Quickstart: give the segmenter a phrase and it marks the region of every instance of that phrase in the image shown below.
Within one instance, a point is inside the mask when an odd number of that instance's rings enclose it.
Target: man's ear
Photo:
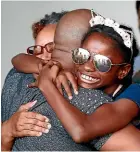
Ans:
[[[119,70],[118,75],[118,79],[120,79],[120,80],[127,76],[127,75],[131,69],[131,64],[129,64],[122,66]]]

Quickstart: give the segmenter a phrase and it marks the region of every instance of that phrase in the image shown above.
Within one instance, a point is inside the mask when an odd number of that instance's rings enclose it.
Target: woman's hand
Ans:
[[[62,89],[62,85],[65,90],[70,100],[71,98],[72,100],[72,95],[70,87],[70,82],[74,90],[75,95],[76,94],[78,94],[78,89],[77,80],[75,76],[71,72],[67,71],[61,71],[58,75],[56,79],[56,86],[60,92],[62,94],[63,94]]]
[[[11,118],[5,122],[4,121],[5,128],[6,126],[5,130],[6,132],[6,127],[9,134],[9,135],[11,138],[27,136],[41,136],[43,132],[46,133],[48,133],[51,126],[48,122],[49,122],[49,119],[46,117],[40,114],[34,112],[30,112],[28,111],[36,102],[35,100],[34,102],[30,102],[24,105],[20,106],[19,110],[11,116]]]
[[[28,112],[29,109],[34,105],[35,105],[36,101],[32,102],[30,102],[21,106],[20,107],[17,112],[16,112],[11,116],[9,120],[6,120],[6,121],[2,123],[1,134],[1,147],[2,151],[10,151],[12,148],[14,141],[14,140],[16,137],[33,136],[41,136],[42,134],[42,132],[47,133],[48,133],[51,126],[48,122],[49,122],[49,119],[46,117],[40,114],[33,112]]]

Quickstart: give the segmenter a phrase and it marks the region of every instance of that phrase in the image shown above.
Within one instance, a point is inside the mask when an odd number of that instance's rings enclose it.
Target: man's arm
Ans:
[[[93,113],[91,115],[87,115],[83,113],[75,107],[68,102],[58,91],[52,82],[48,81],[46,81],[46,83],[39,87],[42,92],[53,109],[56,113],[58,117],[61,121],[63,125],[68,132],[72,137],[74,141],[78,143],[87,142],[99,136],[101,136],[109,133],[114,132],[122,128],[128,124],[138,113],[139,109],[137,105],[131,100],[127,99],[120,99],[117,101],[113,103],[108,103],[101,106]],[[45,89],[49,87],[49,89]],[[47,86],[44,85],[47,84]]]
[[[25,73],[36,73],[38,74],[43,65],[44,63],[45,65],[45,61],[41,59],[36,57],[33,55],[31,55],[22,53],[20,54],[19,54],[12,58],[12,63],[15,68],[19,71]]]

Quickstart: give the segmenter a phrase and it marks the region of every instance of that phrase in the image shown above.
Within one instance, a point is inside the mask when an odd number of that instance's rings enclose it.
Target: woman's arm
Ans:
[[[36,73],[38,74],[40,70],[45,62],[45,61],[32,55],[22,53],[20,54],[19,54],[12,58],[12,63],[13,65],[18,71],[26,73]]]
[[[12,150],[13,142],[14,144],[14,139],[11,135],[8,130],[9,128],[7,126],[7,121],[6,121],[2,123],[1,128],[1,150],[4,151],[11,151]]]
[[[109,133],[114,132],[122,128],[128,124],[138,113],[139,108],[138,107],[135,103],[128,99],[120,99],[117,101],[113,103],[108,103],[101,106],[93,113],[91,115],[87,115],[83,113],[78,109],[74,106],[69,103],[58,91],[54,85],[51,78],[51,75],[48,69],[47,70],[46,66],[41,72],[41,74],[39,78],[39,85],[38,85],[43,94],[46,98],[48,102],[51,106],[55,112],[65,128],[72,137],[75,142],[79,143],[84,142],[88,142],[88,141],[93,139],[96,137],[104,135]],[[54,72],[53,68],[49,70],[51,70]],[[47,71],[45,71],[45,68],[46,68]]]

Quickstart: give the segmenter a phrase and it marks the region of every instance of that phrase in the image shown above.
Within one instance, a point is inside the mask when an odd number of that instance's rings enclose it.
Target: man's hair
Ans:
[[[33,37],[35,40],[38,34],[43,28],[49,24],[54,24],[58,23],[58,22],[61,18],[61,17],[65,15],[68,11],[63,11],[59,13],[53,12],[51,14],[47,14],[44,16],[45,17],[41,19],[37,22],[33,23],[32,28],[33,33]]]
[[[140,8],[140,1],[138,0],[136,2],[136,6],[137,14]]]

